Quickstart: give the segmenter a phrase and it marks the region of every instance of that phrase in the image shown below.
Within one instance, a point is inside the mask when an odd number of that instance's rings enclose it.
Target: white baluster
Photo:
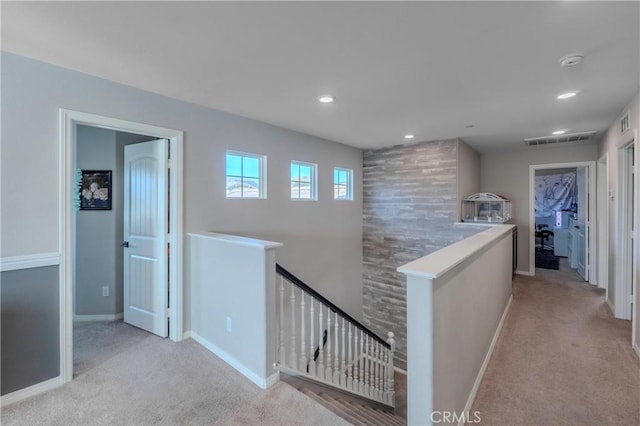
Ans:
[[[342,331],[341,354],[341,366],[340,379],[340,383],[343,387],[346,386],[346,344],[345,346],[346,332],[345,321],[342,317],[341,333]]]
[[[351,390],[353,386],[353,381],[352,372],[353,368],[352,347],[352,325],[349,321],[348,332],[348,346],[347,369],[347,376],[346,387]]]
[[[383,344],[381,347],[382,354],[381,355],[381,397],[383,401],[387,402],[387,389],[388,391],[387,382],[387,351]]]
[[[364,392],[365,396],[370,394],[369,388],[370,386],[370,373],[369,356],[369,352],[370,348],[368,335],[364,334],[365,342],[365,349],[363,357],[364,359],[364,384],[365,382]]]
[[[359,393],[364,394],[365,386],[365,339],[363,330],[360,330],[360,347],[359,370],[359,380],[360,384],[359,389]]]
[[[304,292],[301,291],[301,329],[300,327],[301,336],[300,341],[301,345],[300,366],[299,371],[307,372],[308,365],[307,367],[306,347],[306,341],[305,318],[305,301]]]
[[[333,377],[332,362],[331,341],[331,337],[328,333],[327,344],[327,365],[325,371],[325,379],[332,383]],[[331,331],[331,312],[329,307],[327,307],[327,332],[330,333]]]
[[[353,381],[353,390],[359,391],[360,382],[359,379],[359,363],[360,361],[358,341],[359,331],[358,329],[354,327],[355,329],[354,352],[354,358]]]
[[[284,338],[284,315],[284,279],[280,274],[279,278],[280,286],[280,307],[279,328],[280,326],[279,335],[279,362],[282,367],[286,366],[286,352]]]
[[[308,373],[312,376],[316,377],[316,370],[315,351],[314,328],[315,330],[314,321],[314,299],[312,295],[310,298],[310,360],[308,369]]]
[[[371,382],[371,387],[369,390],[369,395],[376,399],[376,343],[375,339],[371,338],[371,349],[369,357],[371,361],[371,368],[370,372]]]
[[[336,311],[335,315],[334,330],[334,373],[333,382],[337,384],[339,381],[340,372],[339,345],[339,323],[338,314]]]
[[[381,364],[380,359],[381,354],[380,349],[380,343],[376,341],[376,355],[375,359],[376,371],[375,369],[376,377],[376,398],[380,400],[381,390],[381,372],[380,368]]]
[[[295,309],[295,285],[291,284],[290,304],[291,310],[291,347],[290,362],[289,364],[291,368],[296,369],[298,365],[298,361],[296,351],[296,332]]]
[[[319,352],[317,368],[317,377],[324,379],[325,375],[324,356],[323,351],[324,353],[324,332],[323,311],[323,307],[320,301],[319,304],[319,345],[318,343]]]
[[[394,332],[388,332],[388,337],[387,342],[390,346],[389,354],[388,369],[388,398],[387,402],[393,406],[395,406],[395,402],[394,375],[394,359],[395,347]]]

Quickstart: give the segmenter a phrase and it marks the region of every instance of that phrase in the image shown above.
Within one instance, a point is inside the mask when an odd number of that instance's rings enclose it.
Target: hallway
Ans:
[[[554,425],[640,425],[640,361],[631,347],[631,322],[614,319],[604,300],[604,292],[580,280],[573,270],[561,268],[561,271],[536,269],[537,277],[519,276],[514,277],[513,303],[483,380],[479,388],[472,411],[479,411],[483,424],[500,425],[519,424]]]

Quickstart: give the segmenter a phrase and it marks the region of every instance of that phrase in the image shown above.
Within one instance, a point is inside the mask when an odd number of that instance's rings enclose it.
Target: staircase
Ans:
[[[308,381],[368,400],[373,404],[379,404],[391,410],[395,407],[394,368],[393,362],[395,346],[393,333],[389,332],[387,341],[384,340],[280,265],[276,264],[277,283],[278,351],[275,367],[282,373],[303,378]]]
[[[280,371],[281,379],[353,425],[406,425],[406,394],[406,384],[396,389],[396,375],[393,363],[395,344],[393,333],[388,332],[388,341],[384,340],[280,265],[276,263],[277,284],[278,350],[276,368]],[[396,396],[402,396],[400,404],[396,403]],[[406,379],[401,379],[401,383],[406,383]]]
[[[352,424],[357,426],[361,425],[382,426],[406,426],[406,419],[395,415],[389,412],[355,401],[351,401],[338,397],[330,395],[326,392],[316,392],[304,386],[298,389],[301,392]]]
[[[353,425],[390,426],[407,426],[406,413],[406,376],[396,372],[396,380],[400,386],[396,395],[396,409],[391,409],[385,405],[360,396],[318,383],[306,377],[281,374],[281,381],[287,384]]]

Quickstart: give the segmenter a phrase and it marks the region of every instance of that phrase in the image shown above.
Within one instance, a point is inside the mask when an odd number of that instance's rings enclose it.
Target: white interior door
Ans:
[[[167,226],[168,217],[167,210],[168,141],[163,139],[125,146],[124,165],[124,265],[124,321],[130,324],[163,337],[168,335]]]

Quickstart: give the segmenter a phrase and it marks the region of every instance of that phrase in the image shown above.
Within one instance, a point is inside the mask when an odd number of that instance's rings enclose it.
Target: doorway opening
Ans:
[[[537,165],[530,166],[529,202],[529,275],[535,276],[536,265],[545,268],[558,270],[562,267],[575,270],[578,278],[593,284],[597,284],[597,277],[594,272],[597,258],[596,241],[597,232],[595,196],[596,192],[595,169],[595,162],[574,162]]]
[[[182,151],[183,133],[180,131],[74,111],[60,109],[60,131],[61,172],[59,192],[61,197],[60,249],[61,255],[60,280],[60,364],[61,376],[64,382],[71,381],[73,374],[73,321],[79,301],[74,284],[78,275],[78,270],[80,247],[76,247],[78,236],[82,234],[81,225],[76,207],[78,190],[75,184],[83,153],[79,151],[78,137],[86,128],[123,134],[136,135],[147,135],[145,139],[164,139],[168,146],[167,165],[171,173],[167,169],[168,183],[167,200],[160,215],[166,218],[166,232],[161,232],[167,243],[166,250],[162,250],[167,271],[161,283],[167,290],[164,295],[171,303],[158,314],[168,319],[168,337],[175,342],[183,339],[182,314],[183,296],[182,269],[183,237],[182,214]],[[106,319],[116,319],[122,315],[115,302],[119,298],[124,299],[124,290],[118,295],[118,289],[107,286],[98,286],[100,303],[110,298],[102,295],[116,293],[112,299],[113,306]],[[114,256],[114,267],[117,259],[123,260],[121,244],[122,233],[118,238],[114,225],[110,250]],[[113,203],[122,196],[117,188],[113,187]],[[96,216],[89,216],[88,222],[95,224]],[[118,208],[125,209],[123,200]],[[82,319],[83,312],[77,311],[78,316]],[[96,287],[90,290],[95,293]]]
[[[169,188],[166,184],[166,166],[157,170],[141,169],[140,165],[153,165],[158,163],[153,156],[143,156],[131,177],[131,149],[146,152],[145,147],[154,143],[154,137],[83,125],[76,125],[76,170],[80,179],[75,208],[75,250],[73,286],[74,323],[73,328],[73,376],[78,376],[148,336],[143,330],[165,337],[168,333],[166,309],[168,305],[167,279],[166,272],[169,260],[162,247],[166,247],[168,208],[162,201],[166,200]],[[140,239],[160,243],[156,249],[162,256],[137,249]],[[129,238],[132,218],[138,235]],[[153,276],[143,277],[137,272],[152,271]],[[128,249],[122,241],[135,240]],[[144,215],[144,226],[137,226]]]

